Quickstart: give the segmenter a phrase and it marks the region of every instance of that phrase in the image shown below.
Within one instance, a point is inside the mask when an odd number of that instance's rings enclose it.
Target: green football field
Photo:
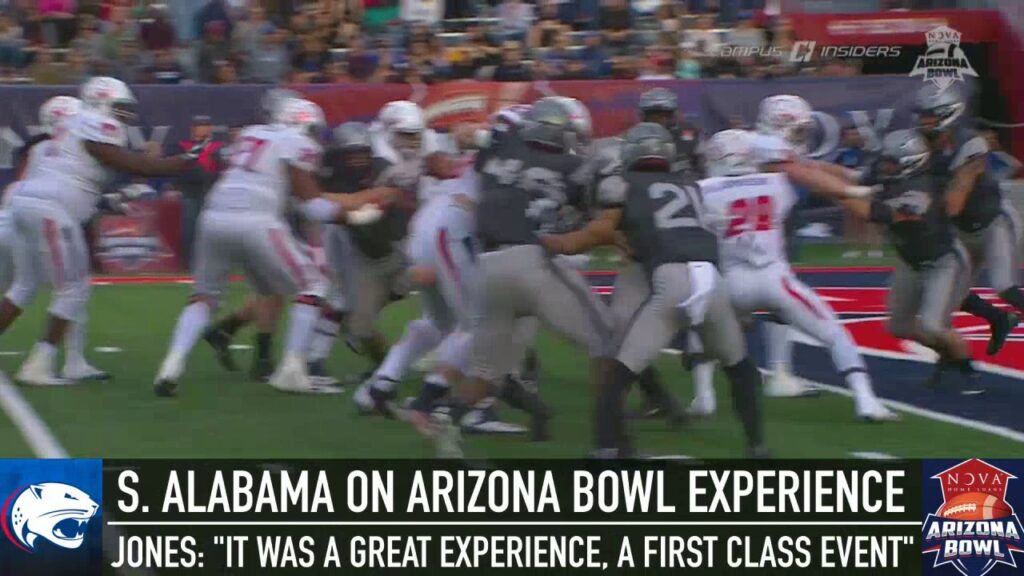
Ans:
[[[188,289],[185,285],[111,285],[95,287],[90,308],[90,355],[94,364],[114,373],[115,381],[52,389],[16,387],[69,455],[77,457],[239,457],[244,458],[327,457],[411,458],[432,456],[431,446],[402,423],[356,415],[350,400],[351,389],[338,396],[291,396],[247,380],[244,373],[224,373],[203,342],[195,349],[177,399],[158,399],[151,391],[151,382]],[[973,456],[986,457],[1021,455],[1022,444],[998,436],[905,414],[903,422],[880,425],[855,423],[850,399],[828,393],[816,399],[766,401],[767,431],[773,452],[782,457],[850,457],[853,452],[881,453],[903,457]],[[530,443],[520,437],[473,437],[467,440],[467,455],[475,457],[580,457],[589,451],[591,403],[585,357],[546,334],[539,342],[542,364],[541,392],[556,411],[552,442]],[[652,455],[684,455],[692,457],[734,457],[742,454],[739,427],[731,416],[724,386],[720,386],[720,414],[673,430],[661,421],[639,421],[632,426],[640,449]],[[0,368],[10,379],[42,327],[45,302],[38,302],[0,341]],[[0,415],[0,457],[36,456],[8,412]],[[414,298],[389,307],[383,321],[389,338],[397,338],[405,321],[418,312]],[[673,355],[661,359],[662,375],[676,393],[688,400],[690,383]],[[339,344],[330,364],[337,375],[364,371],[368,365]],[[418,375],[408,380],[403,391],[413,395],[420,381]],[[235,286],[229,304],[240,302],[244,288]],[[247,366],[251,350],[237,350],[238,359]],[[251,344],[251,332],[241,332],[237,344]],[[508,408],[502,413],[512,420],[520,418]]]

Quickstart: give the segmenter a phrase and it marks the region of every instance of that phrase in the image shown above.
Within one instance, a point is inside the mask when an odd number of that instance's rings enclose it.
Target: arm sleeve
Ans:
[[[981,136],[973,135],[968,138],[958,149],[950,165],[951,170],[955,170],[974,159],[989,153],[989,149],[987,144]]]
[[[626,196],[628,189],[628,184],[621,175],[616,174],[601,180],[598,185],[597,192],[597,206],[601,209],[620,208],[625,204]]]

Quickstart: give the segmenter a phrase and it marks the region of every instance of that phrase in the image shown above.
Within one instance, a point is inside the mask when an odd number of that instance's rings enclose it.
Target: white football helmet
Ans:
[[[426,128],[426,122],[422,109],[415,103],[408,101],[395,101],[387,104],[381,110],[378,119],[387,137],[388,144],[401,155],[406,158],[411,158],[419,155],[421,151],[423,133]]]
[[[85,107],[104,115],[122,121],[129,121],[135,118],[135,108],[137,101],[133,93],[124,82],[110,77],[94,77],[86,82],[81,88],[80,97]]]
[[[555,99],[564,105],[569,113],[570,125],[577,138],[577,142],[582,146],[588,145],[592,136],[592,119],[588,109],[582,102],[575,98],[560,96]]]
[[[68,119],[78,114],[82,107],[82,101],[77,98],[66,96],[56,96],[46,101],[39,109],[39,123],[45,133],[52,136],[58,128]]]
[[[324,113],[318,105],[308,100],[295,98],[291,98],[281,104],[278,115],[277,123],[298,129],[316,139],[320,138],[326,125]]]
[[[705,143],[704,154],[705,169],[708,176],[715,177],[740,176],[757,173],[757,163],[754,147],[754,135],[747,131],[736,129],[728,129],[715,134]]]
[[[803,98],[793,95],[778,95],[765,98],[760,104],[757,125],[757,131],[763,134],[773,135],[781,138],[789,144],[795,153],[801,156],[806,155],[809,151],[811,133],[814,127],[811,107]]]

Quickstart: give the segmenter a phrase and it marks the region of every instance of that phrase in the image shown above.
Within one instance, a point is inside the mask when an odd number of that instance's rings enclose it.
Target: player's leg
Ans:
[[[972,275],[975,280],[979,277],[983,267],[987,267],[990,283],[998,294],[1005,290],[1009,299],[1003,298],[1009,303],[1020,294],[1015,288],[1018,262],[1016,243],[1018,239],[1016,211],[999,216],[985,229],[971,233],[961,232],[959,236],[969,257]],[[987,349],[988,355],[994,355],[1001,349],[1010,333],[1019,321],[1018,315],[1006,310],[1000,309],[973,292],[969,292],[958,306],[961,311],[986,320],[990,327],[990,337]]]
[[[65,360],[61,374],[63,378],[75,380],[83,380],[100,381],[110,379],[110,374],[91,366],[85,357],[85,351],[87,340],[87,315],[83,313],[81,320],[73,323],[69,326],[64,338]]]
[[[383,336],[379,331],[376,324],[381,311],[390,301],[392,280],[394,272],[388,262],[369,262],[359,255],[353,280],[353,307],[348,319],[348,331],[360,352],[369,358],[374,370],[383,360],[387,351],[387,344]]]
[[[251,233],[245,234],[244,243],[243,269],[262,295],[284,295],[291,294],[295,296],[290,311],[284,347],[284,357],[267,383],[282,391],[300,393],[336,393],[341,391],[335,387],[317,386],[309,379],[305,357],[315,325],[320,316],[321,303],[326,290],[326,281],[309,255],[299,244],[284,223],[276,221],[254,225]]]
[[[192,294],[187,305],[179,316],[173,333],[169,349],[158,371],[154,384],[154,394],[163,397],[173,396],[177,393],[178,381],[184,371],[187,357],[209,323],[219,301],[233,262],[237,256],[238,233],[240,229],[237,219],[227,218],[222,215],[208,213],[201,216],[196,236],[194,256],[194,273],[195,281]]]
[[[1024,296],[1020,284],[1020,263],[1018,246],[1020,239],[1020,228],[1019,216],[1012,206],[1005,204],[999,216],[989,226],[985,234],[985,260],[991,285],[1003,300],[1011,305],[1019,312],[1024,310]]]
[[[12,209],[0,209],[0,289],[5,294],[0,306],[0,335],[4,332],[32,299],[37,289],[36,273],[37,259],[31,254],[27,253],[30,249],[26,242],[27,238],[17,232]],[[22,279],[17,290],[11,290],[15,285],[16,271],[20,267]]]
[[[848,331],[840,324],[831,307],[787,268],[770,280],[774,284],[772,309],[791,326],[806,333],[820,342],[830,351],[834,365],[853,394],[855,403],[855,411],[858,418],[876,422],[896,419],[897,415],[886,408],[875,395],[865,363]]]
[[[713,378],[716,361],[708,356],[698,333],[694,330],[689,330],[686,335],[687,348],[686,355],[693,359],[691,374],[694,392],[693,398],[687,410],[688,414],[692,416],[709,416],[715,413],[717,408],[717,399],[715,394]]]
[[[233,311],[220,320],[212,323],[204,332],[202,337],[214,350],[217,360],[225,370],[233,372],[239,370],[230,349],[231,342],[238,330],[252,322],[255,315],[258,298],[255,294],[249,294],[241,307]]]
[[[632,262],[621,270],[616,278],[611,305],[611,312],[616,326],[617,336],[621,336],[621,332],[628,323],[633,314],[637,311],[651,292],[646,270],[639,262]],[[645,369],[638,377],[637,384],[645,399],[645,406],[641,414],[645,417],[666,416],[670,422],[679,423],[684,417],[684,412],[678,401],[664,386],[653,364]]]
[[[713,287],[707,293],[703,322],[699,322],[700,318],[699,310],[687,313],[696,324],[695,331],[699,334],[707,355],[718,360],[729,383],[732,397],[733,409],[743,428],[748,456],[763,457],[767,454],[764,442],[763,417],[761,408],[762,376],[756,364],[748,354],[745,338],[726,286],[716,270],[706,268],[698,272],[715,279],[713,283],[703,282]]]
[[[953,369],[958,373],[963,394],[979,394],[984,392],[975,369],[969,346],[952,326],[952,313],[955,305],[969,289],[971,276],[965,256],[958,250],[939,260],[934,266],[922,273],[922,291],[917,328],[920,342],[936,350],[941,356],[931,385],[937,384],[943,370]]]
[[[11,234],[10,238],[13,263],[13,270],[10,275],[10,283],[6,290],[4,298],[0,306],[0,334],[4,333],[34,299],[39,289],[49,278],[46,260],[41,257],[46,251],[39,218],[31,205],[22,206],[23,202],[15,199],[9,211]]]
[[[276,330],[285,305],[285,298],[280,294],[265,295],[254,295],[253,323],[256,333],[254,338],[255,352],[250,369],[250,378],[255,381],[266,382],[273,372],[275,364],[272,358],[273,342],[273,335]]]
[[[69,324],[84,319],[90,291],[89,272],[89,256],[81,226],[59,208],[40,208],[29,224],[34,230],[33,237],[43,239],[37,245],[41,250],[35,254],[45,265],[46,283],[54,288],[48,310],[47,325],[43,338],[35,345],[18,373],[18,379],[28,384],[41,385],[65,384],[73,382],[55,376],[56,349],[63,343]]]

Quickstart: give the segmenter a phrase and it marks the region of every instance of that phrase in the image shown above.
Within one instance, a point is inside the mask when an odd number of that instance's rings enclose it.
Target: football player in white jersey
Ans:
[[[756,127],[757,135],[755,144],[756,152],[761,163],[772,165],[800,161],[805,167],[820,170],[852,184],[860,177],[855,171],[833,164],[809,159],[811,136],[814,130],[813,112],[811,107],[803,98],[793,95],[776,95],[764,99],[760,104]],[[777,397],[796,397],[810,395],[818,392],[804,386],[791,376],[792,338],[790,326],[768,320],[766,324],[766,355],[769,374],[765,395]],[[803,184],[799,179],[794,179],[795,184]]]
[[[754,135],[742,130],[726,130],[712,136],[705,149],[707,177],[699,182],[708,216],[720,240],[720,264],[733,305],[740,315],[749,315],[757,311],[770,311],[788,324],[808,333],[826,345],[831,352],[834,364],[853,392],[857,417],[870,421],[892,420],[896,415],[886,409],[874,394],[864,363],[851,337],[838,321],[832,310],[814,291],[799,280],[791,269],[786,257],[784,223],[798,198],[786,174],[760,172],[755,156]],[[707,400],[713,404],[714,396],[711,392]],[[708,390],[699,390],[698,394],[709,394]]]
[[[30,173],[34,165],[53,153],[50,149],[54,138],[59,137],[59,132],[66,129],[66,124],[81,111],[82,103],[78,98],[67,96],[56,96],[46,101],[39,109],[39,122],[43,133],[27,145],[18,174],[23,175]],[[71,324],[67,329],[64,340],[65,352],[65,359],[61,374],[64,379],[79,381],[109,379],[110,375],[90,365],[85,358],[86,330],[86,319],[83,311],[82,319]],[[15,231],[9,212],[5,208],[7,200],[6,195],[0,206],[0,291],[6,292],[13,280]]]
[[[301,393],[333,393],[339,390],[314,385],[307,376],[305,354],[327,284],[307,252],[298,245],[284,216],[293,196],[301,213],[312,221],[329,222],[359,214],[364,205],[388,203],[394,196],[394,189],[375,189],[360,195],[323,195],[315,179],[320,160],[320,146],[313,138],[322,128],[325,120],[319,107],[305,99],[284,100],[272,124],[250,126],[242,131],[233,147],[228,169],[223,173],[208,196],[200,220],[197,241],[195,283],[191,302],[180,315],[168,353],[155,379],[154,392],[159,396],[174,396],[187,356],[208,323],[233,266],[240,266],[260,294],[288,294],[297,296],[291,311],[284,358],[268,383],[281,391]]]
[[[113,78],[97,77],[85,82],[80,95],[85,108],[70,120],[47,146],[44,161],[32,162],[9,203],[17,235],[14,281],[0,307],[0,332],[5,331],[43,286],[53,287],[46,335],[32,350],[16,377],[24,383],[36,385],[64,385],[74,381],[56,377],[53,366],[58,342],[62,341],[70,324],[83,320],[89,293],[89,256],[81,226],[96,213],[103,188],[114,170],[138,176],[159,176],[180,174],[191,166],[196,156],[191,154],[168,158],[153,158],[127,150],[127,130],[124,123],[134,118],[135,97],[124,83]]]

